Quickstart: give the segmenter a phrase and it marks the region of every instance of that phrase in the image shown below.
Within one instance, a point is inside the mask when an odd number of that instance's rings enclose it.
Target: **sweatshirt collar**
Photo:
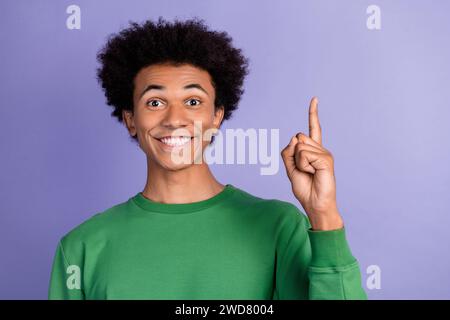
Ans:
[[[138,192],[132,199],[133,202],[142,209],[146,211],[152,212],[173,213],[186,213],[193,212],[208,208],[219,202],[223,201],[231,196],[236,189],[232,184],[226,184],[222,191],[210,198],[203,200],[195,202],[187,203],[180,203],[176,204],[156,202],[145,197],[142,192]]]

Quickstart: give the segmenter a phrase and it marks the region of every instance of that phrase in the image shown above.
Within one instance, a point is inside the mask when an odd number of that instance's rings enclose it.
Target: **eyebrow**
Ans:
[[[165,87],[160,85],[152,84],[148,84],[142,92],[139,97],[139,99],[147,92],[151,90],[164,90],[167,88]],[[183,87],[184,90],[195,88],[200,90],[207,94],[209,96],[208,92],[199,84],[197,83],[192,83]]]

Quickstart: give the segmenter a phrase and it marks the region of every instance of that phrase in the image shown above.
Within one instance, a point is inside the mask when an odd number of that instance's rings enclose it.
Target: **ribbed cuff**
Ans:
[[[339,267],[351,264],[356,260],[352,254],[345,236],[345,229],[344,227],[340,229],[325,231],[320,231],[308,229],[312,252],[311,266],[316,267]]]

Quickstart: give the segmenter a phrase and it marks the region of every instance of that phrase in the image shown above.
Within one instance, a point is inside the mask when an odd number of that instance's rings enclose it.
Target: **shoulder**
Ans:
[[[123,214],[130,210],[131,198],[126,201],[117,204],[100,212],[96,213],[88,219],[72,229],[63,236],[60,241],[63,247],[69,248],[74,246],[78,247],[84,245],[88,242],[94,242],[106,237],[123,224],[126,214]]]
[[[303,211],[299,209],[297,205],[291,202],[273,198],[262,198],[242,189],[237,188],[238,191],[236,196],[233,200],[238,203],[250,209],[261,214],[265,214],[270,215],[275,218],[286,220],[293,222],[298,222],[307,218]]]

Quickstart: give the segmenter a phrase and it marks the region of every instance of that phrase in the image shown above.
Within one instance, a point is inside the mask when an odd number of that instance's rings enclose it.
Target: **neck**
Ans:
[[[202,201],[210,198],[222,191],[224,186],[217,181],[211,172],[207,164],[204,162],[200,164],[193,164],[186,168],[174,171],[165,169],[158,165],[150,162],[147,157],[147,180],[146,185],[142,193],[147,198],[153,201],[163,203],[188,203]]]

